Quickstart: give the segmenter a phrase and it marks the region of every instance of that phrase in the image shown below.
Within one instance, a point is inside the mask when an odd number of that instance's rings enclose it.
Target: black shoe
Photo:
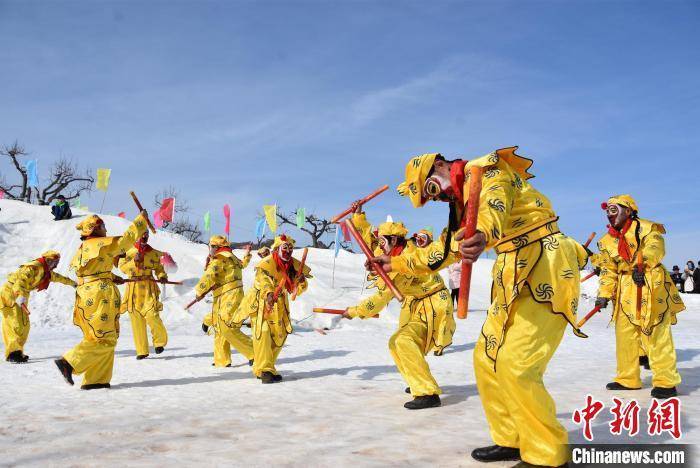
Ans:
[[[640,356],[639,359],[639,365],[643,367],[644,369],[649,370],[650,370],[650,366],[648,356]]]
[[[254,363],[254,360],[252,359],[248,361],[248,365],[252,367]]]
[[[677,396],[677,392],[676,387],[667,388],[659,387],[654,387],[651,391],[651,397],[659,399],[665,399]]]
[[[413,410],[423,409],[437,407],[441,406],[441,401],[439,395],[425,395],[423,396],[416,396],[413,400],[408,402],[404,404],[404,407],[408,409]]]
[[[411,390],[410,387],[406,387],[405,389],[405,393],[410,394],[411,394]]]
[[[29,361],[29,356],[28,356],[24,354],[22,354],[22,362],[25,363]]]
[[[516,448],[505,447],[496,445],[474,449],[471,453],[472,458],[478,461],[482,462],[513,461],[520,460],[520,450]]]
[[[24,356],[22,352],[23,351],[14,351],[10,353],[9,353],[6,359],[7,362],[18,364],[24,363],[26,362],[28,358],[24,360]]]
[[[81,390],[85,390],[104,389],[108,389],[112,386],[108,383],[104,383],[106,384],[93,384],[83,385],[81,386]]]
[[[203,323],[202,323],[201,327],[203,332],[206,334],[208,334],[209,326]]]
[[[74,380],[73,382],[72,376],[73,368],[65,359],[61,358],[53,361],[63,376],[66,382],[70,385],[74,385]]]
[[[611,382],[606,385],[606,389],[609,390],[638,390],[641,388],[630,388],[622,385],[616,382]]]
[[[277,382],[277,380],[275,380],[275,375],[270,372],[266,371],[262,373],[260,377],[259,377],[263,384],[269,384]]]
[[[280,382],[284,379],[283,378],[281,375],[277,374],[273,374],[273,382],[278,383],[276,382]]]
[[[164,349],[165,348],[161,346],[159,347],[155,347],[155,352],[156,354],[160,354],[163,353]]]
[[[148,357],[148,353],[147,355],[137,355],[136,358],[138,360],[142,360]]]

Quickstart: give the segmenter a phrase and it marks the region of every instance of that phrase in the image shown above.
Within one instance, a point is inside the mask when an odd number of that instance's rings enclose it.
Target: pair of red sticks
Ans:
[[[465,233],[464,238],[471,238],[476,232],[480,193],[481,193],[483,168],[472,166],[469,170],[469,194],[467,200],[473,203],[466,203],[466,214],[464,222]],[[457,314],[460,319],[467,318],[472,269],[472,264],[462,260],[461,275]],[[371,261],[374,255],[363,239],[350,219],[345,219],[344,223],[366,257]],[[403,301],[403,296],[383,268],[375,263],[371,263],[373,271],[380,276],[397,300]],[[361,200],[359,205],[363,205],[388,189],[387,184]],[[354,210],[352,206],[331,219],[332,223],[337,223]],[[316,308],[315,312],[338,314],[338,310]]]

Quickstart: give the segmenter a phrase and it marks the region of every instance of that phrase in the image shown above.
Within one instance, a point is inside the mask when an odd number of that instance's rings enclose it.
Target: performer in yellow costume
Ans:
[[[406,390],[415,398],[404,405],[409,410],[439,407],[441,390],[430,371],[425,355],[433,349],[439,355],[451,344],[455,328],[452,302],[443,280],[439,273],[431,272],[416,276],[408,274],[391,273],[390,277],[404,297],[400,314],[398,331],[389,339],[389,349],[399,371],[409,386]],[[356,209],[353,218],[353,222],[367,244],[377,246],[374,252],[395,256],[419,248],[406,238],[407,230],[402,223],[386,222],[378,227],[378,237],[373,235],[365,215]],[[378,290],[375,294],[369,297],[356,306],[348,308],[344,316],[348,318],[359,317],[363,319],[377,315],[392,299],[393,295],[381,279],[371,275]]]
[[[438,154],[426,154],[411,159],[406,167],[406,180],[399,187],[400,194],[409,197],[414,207],[422,207],[429,199],[450,203],[449,225],[439,240],[424,249],[417,249],[397,257],[384,256],[374,259],[388,271],[417,275],[439,270],[460,259],[472,263],[489,247],[498,253],[493,269],[492,302],[474,351],[474,363],[477,385],[492,437],[496,445],[474,449],[471,457],[484,462],[522,459],[521,465],[561,466],[568,460],[567,432],[557,420],[554,402],[542,383],[547,365],[561,342],[567,323],[575,325],[579,294],[580,270],[587,261],[587,254],[581,245],[559,232],[556,215],[548,199],[529,184],[531,160],[518,156],[514,147],[499,150],[471,161],[449,161]],[[468,200],[468,175],[471,165],[483,168],[483,185],[479,202],[477,234],[464,240],[461,225]],[[578,329],[573,332],[585,337]]]
[[[75,270],[78,280],[74,310],[74,324],[80,328],[84,336],[80,343],[55,362],[67,382],[73,386],[72,374],[84,374],[81,388],[86,390],[110,387],[114,361],[114,353],[119,334],[119,320],[121,301],[120,293],[116,285],[124,281],[112,273],[117,257],[123,256],[143,234],[147,229],[146,214],[143,210],[122,236],[108,237],[103,220],[98,215],[91,215],[75,226],[80,232],[82,242],[71,262],[70,268]]]
[[[302,294],[307,288],[307,278],[311,278],[310,270],[306,265],[301,276],[297,274],[301,266],[300,262],[292,257],[293,249],[295,241],[288,235],[282,235],[275,238],[271,249],[272,253],[257,265],[253,287],[247,291],[243,302],[236,315],[236,323],[242,323],[247,317],[251,318],[253,337],[254,363],[252,368],[253,374],[265,384],[280,382],[283,378],[276,370],[275,363],[284,344],[288,334],[292,332],[288,294]],[[282,293],[274,301],[274,292],[283,281]]]
[[[210,321],[214,329],[215,336],[214,343],[214,365],[218,367],[231,367],[231,345],[248,360],[253,359],[253,348],[251,339],[240,330],[242,324],[234,322],[234,315],[238,309],[244,296],[242,278],[242,269],[246,267],[250,261],[250,247],[247,248],[245,257],[242,261],[234,255],[227,239],[219,234],[211,237],[209,244],[210,253],[204,274],[196,286],[195,290],[199,298],[212,291],[214,299]]]
[[[670,326],[676,323],[676,314],[686,309],[668,272],[661,262],[665,254],[664,226],[638,217],[638,207],[634,199],[628,195],[610,197],[603,207],[606,211],[609,222],[608,232],[599,242],[601,275],[597,304],[605,308],[610,300],[614,302],[613,320],[616,332],[617,376],[606,387],[610,390],[641,389],[639,362],[639,340],[647,353],[652,373],[652,396],[656,398],[667,398],[677,395],[676,387],[681,381],[676,365],[676,354]],[[641,287],[641,310],[637,311],[637,287]],[[637,262],[641,254],[643,266],[638,269]]]
[[[0,290],[0,310],[2,314],[2,335],[5,348],[5,355],[6,361],[14,363],[26,363],[30,358],[24,354],[24,346],[28,338],[30,326],[28,301],[31,291],[43,291],[53,282],[76,287],[76,283],[72,280],[61,275],[54,271],[60,261],[60,253],[50,250],[43,253],[39,258],[24,264],[16,271],[8,275],[7,280]]]
[[[168,341],[168,334],[160,316],[163,306],[160,300],[160,289],[155,281],[167,281],[168,277],[161,263],[163,252],[153,249],[148,243],[149,235],[147,231],[119,261],[119,269],[133,282],[128,282],[121,307],[121,312],[129,312],[136,351],[136,360],[145,359],[149,354],[149,345],[147,333],[147,326],[150,328],[156,355],[162,353]]]

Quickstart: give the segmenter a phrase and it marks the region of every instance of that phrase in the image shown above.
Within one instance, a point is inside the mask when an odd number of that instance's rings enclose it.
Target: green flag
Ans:
[[[305,222],[305,209],[303,208],[299,208],[296,212],[296,224],[297,228],[301,229],[304,226]]]
[[[211,230],[211,217],[210,212],[206,212],[204,215],[204,227],[205,231],[210,232]]]

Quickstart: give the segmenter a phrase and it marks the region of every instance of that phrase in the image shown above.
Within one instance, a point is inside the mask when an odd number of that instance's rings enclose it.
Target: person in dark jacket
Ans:
[[[700,267],[696,266],[694,270],[693,271],[693,276],[694,288],[693,292],[697,294],[700,294]],[[700,265],[700,261],[699,260],[698,265]]]
[[[684,288],[683,290],[684,285],[684,281],[682,273],[680,271],[679,266],[675,265],[674,265],[670,274],[672,280],[680,292],[684,292]]]
[[[52,206],[51,210],[55,220],[64,220],[72,218],[72,213],[69,205],[63,195],[59,195],[56,200],[56,203]]]

